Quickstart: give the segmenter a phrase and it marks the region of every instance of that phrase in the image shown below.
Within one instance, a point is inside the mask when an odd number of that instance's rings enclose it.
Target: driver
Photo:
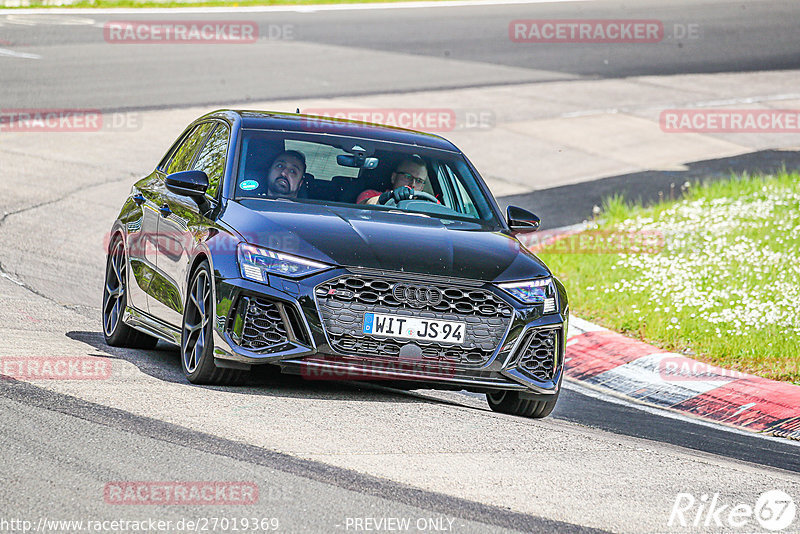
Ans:
[[[410,199],[412,194],[412,189],[415,191],[422,191],[428,179],[427,167],[421,157],[416,154],[401,161],[396,167],[391,176],[391,189],[382,193],[378,191],[370,189],[362,192],[357,199],[357,204],[384,204],[393,198],[397,202]]]
[[[277,155],[270,167],[267,178],[267,194],[269,197],[292,198],[297,198],[300,187],[303,181],[304,174],[306,170],[306,160],[304,154],[295,150],[287,150]]]

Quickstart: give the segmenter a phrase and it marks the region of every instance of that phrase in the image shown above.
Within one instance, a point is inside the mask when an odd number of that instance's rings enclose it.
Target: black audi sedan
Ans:
[[[183,371],[190,382],[198,384],[236,384],[256,365],[270,364],[308,379],[387,381],[400,387],[464,390],[485,393],[493,411],[543,418],[553,410],[561,389],[568,315],[567,292],[547,267],[514,236],[538,229],[538,217],[520,208],[508,207],[505,217],[474,167],[461,151],[440,136],[391,127],[298,114],[226,110],[210,113],[191,123],[149,175],[135,183],[110,231],[102,312],[103,329],[108,345],[153,349],[158,339],[179,346]]]

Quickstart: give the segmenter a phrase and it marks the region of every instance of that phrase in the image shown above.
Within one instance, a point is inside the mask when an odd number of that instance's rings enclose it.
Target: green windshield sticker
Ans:
[[[240,182],[239,187],[240,189],[245,190],[251,190],[256,189],[259,185],[258,181],[252,180],[247,180]]]

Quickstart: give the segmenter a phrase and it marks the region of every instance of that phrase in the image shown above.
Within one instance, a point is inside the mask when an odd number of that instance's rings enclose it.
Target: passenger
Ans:
[[[267,178],[267,196],[271,197],[290,198],[297,198],[299,189],[302,184],[306,167],[306,160],[304,154],[295,150],[287,150],[277,155],[271,166]]]
[[[362,192],[357,199],[357,204],[379,204],[383,205],[391,199],[393,199],[397,202],[410,199],[413,191],[422,191],[428,179],[427,167],[420,156],[414,155],[403,160],[397,165],[391,177],[391,189],[382,193],[378,191],[370,189]]]

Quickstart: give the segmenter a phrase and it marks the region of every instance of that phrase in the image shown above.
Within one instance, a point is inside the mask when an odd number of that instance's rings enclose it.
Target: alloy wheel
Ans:
[[[183,341],[181,351],[185,369],[187,373],[194,373],[202,357],[208,342],[208,329],[211,313],[211,283],[206,269],[201,269],[195,277],[189,295],[183,328]]]
[[[103,308],[103,321],[104,333],[108,336],[113,335],[116,330],[124,312],[125,298],[125,262],[124,249],[122,241],[117,241],[109,257],[106,273]]]

